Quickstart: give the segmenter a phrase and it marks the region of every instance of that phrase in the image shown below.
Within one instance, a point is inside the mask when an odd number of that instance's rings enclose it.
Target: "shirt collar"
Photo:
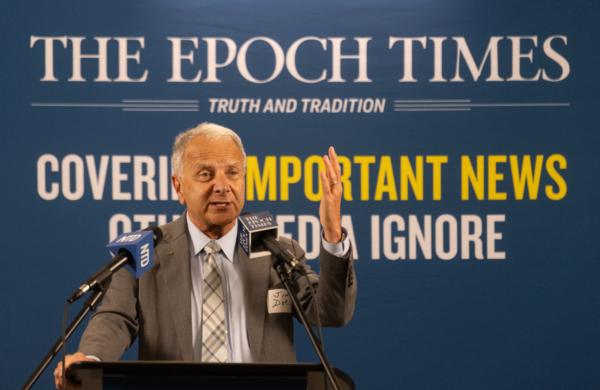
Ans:
[[[186,212],[186,220],[188,229],[192,242],[194,250],[194,255],[198,255],[212,239],[195,226]],[[225,256],[229,261],[233,262],[237,238],[238,222],[236,218],[235,226],[230,231],[220,238],[216,240],[219,244]]]

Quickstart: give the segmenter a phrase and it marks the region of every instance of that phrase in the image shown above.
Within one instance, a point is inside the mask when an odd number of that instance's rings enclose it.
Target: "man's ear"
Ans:
[[[182,190],[182,184],[179,177],[176,175],[172,175],[172,182],[173,186],[175,189],[178,196],[179,203],[182,205],[185,205],[185,199]]]

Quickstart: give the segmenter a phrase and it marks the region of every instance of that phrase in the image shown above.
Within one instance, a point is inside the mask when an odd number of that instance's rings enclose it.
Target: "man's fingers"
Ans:
[[[341,170],[337,155],[333,146],[330,146],[329,151],[328,149],[329,158],[331,161],[336,177],[338,181],[341,176]]]
[[[322,171],[319,173],[323,190],[323,196],[329,195],[331,192],[331,187],[327,174],[323,171]]]
[[[323,155],[323,160],[325,167],[325,171],[327,179],[332,182],[335,181],[334,171],[330,160],[328,156],[327,155]]]
[[[332,186],[339,183],[340,178],[339,169],[339,165],[337,169],[336,169],[334,163],[333,165],[332,161],[328,155],[324,155],[323,158],[326,170],[326,176],[329,181],[328,185]]]
[[[54,375],[56,379],[57,378],[61,376],[62,372],[62,362],[59,362],[57,366],[54,371]]]
[[[65,356],[65,367],[68,368],[71,364],[76,362],[90,360],[87,356],[80,352]],[[55,385],[57,389],[63,389],[64,385],[62,382],[62,361],[59,361],[54,371],[54,375]]]
[[[64,387],[62,381],[62,361],[60,361],[54,371],[54,377],[55,387],[58,389],[63,389]],[[68,356],[65,361],[66,363],[67,368],[68,366]]]

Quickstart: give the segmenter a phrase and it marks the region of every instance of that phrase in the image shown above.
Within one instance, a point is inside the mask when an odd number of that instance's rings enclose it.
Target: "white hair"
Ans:
[[[187,144],[193,139],[198,136],[204,136],[211,140],[229,138],[235,142],[243,156],[244,164],[244,170],[246,166],[246,155],[243,144],[240,137],[232,130],[220,125],[208,122],[203,122],[196,126],[181,133],[176,136],[173,146],[171,160],[173,174],[180,176],[182,172],[183,157]]]

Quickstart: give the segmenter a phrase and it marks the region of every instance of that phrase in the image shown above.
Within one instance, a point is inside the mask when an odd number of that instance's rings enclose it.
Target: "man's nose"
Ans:
[[[229,192],[231,187],[230,186],[229,180],[227,176],[224,172],[220,172],[215,175],[214,182],[213,191],[217,193],[225,193]]]

